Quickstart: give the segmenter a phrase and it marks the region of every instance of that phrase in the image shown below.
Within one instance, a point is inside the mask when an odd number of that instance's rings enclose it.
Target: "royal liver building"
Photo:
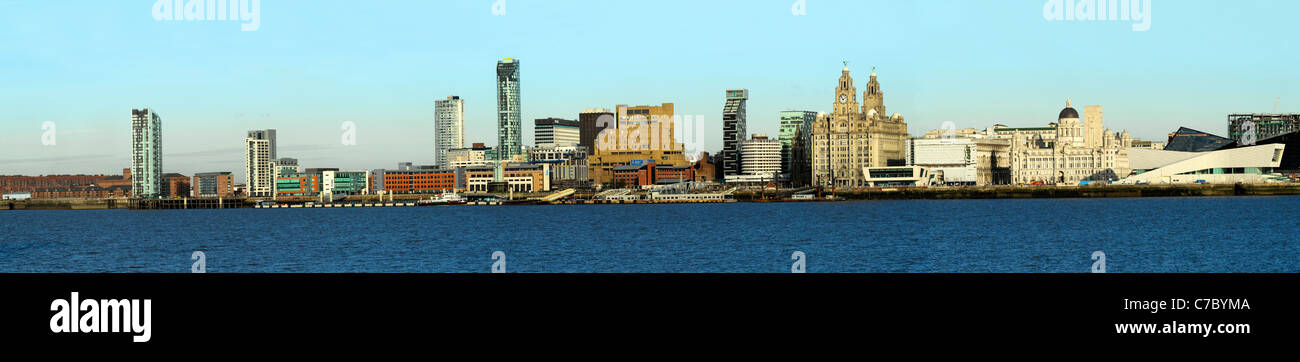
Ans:
[[[1126,149],[1132,146],[1132,140],[1127,130],[1117,134],[1102,126],[1102,106],[1085,106],[1085,117],[1082,123],[1077,111],[1067,98],[1066,107],[1058,114],[1058,122],[1039,128],[999,128],[995,131],[1003,138],[1009,138],[1011,143],[1010,151],[1012,183],[1019,184],[1077,185],[1082,181],[1106,181],[1129,177],[1130,169]]]
[[[863,172],[866,167],[905,166],[905,145],[908,138],[907,126],[902,116],[897,113],[887,117],[881,89],[874,71],[872,72],[860,106],[856,97],[856,89],[846,63],[835,89],[835,97],[832,114],[819,114],[811,128],[813,144],[813,182],[821,185],[845,187],[865,186]]]

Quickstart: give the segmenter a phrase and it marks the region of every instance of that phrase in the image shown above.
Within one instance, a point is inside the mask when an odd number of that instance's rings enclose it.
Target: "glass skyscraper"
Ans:
[[[522,154],[522,145],[519,77],[520,73],[518,60],[511,58],[505,58],[497,62],[498,131],[497,160],[509,160],[515,155]]]
[[[796,172],[803,173],[810,167],[811,148],[811,125],[816,119],[817,112],[796,110],[780,111],[780,127],[779,140],[781,144],[781,164],[782,172],[790,176],[792,181],[797,181]]]
[[[162,175],[161,117],[148,108],[132,110],[132,164],[131,168],[132,190],[135,197],[148,198],[161,196]]]

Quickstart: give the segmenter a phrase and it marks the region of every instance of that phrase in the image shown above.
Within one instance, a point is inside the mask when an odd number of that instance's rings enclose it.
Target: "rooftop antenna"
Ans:
[[[1277,112],[1278,105],[1280,101],[1280,97],[1277,97],[1275,100],[1275,104],[1274,106],[1273,113],[1276,114]]]

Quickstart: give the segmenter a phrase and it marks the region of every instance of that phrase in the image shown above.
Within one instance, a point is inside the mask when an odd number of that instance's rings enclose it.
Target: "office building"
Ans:
[[[493,148],[487,147],[482,143],[473,143],[471,147],[452,149],[448,150],[448,158],[447,160],[449,168],[454,168],[471,166],[490,165],[495,159],[493,152]]]
[[[162,144],[161,119],[159,115],[149,108],[132,110],[132,164],[131,168],[132,180],[132,192],[135,197],[146,198],[158,197],[162,195]]]
[[[586,149],[578,145],[539,144],[538,147],[529,149],[529,163],[545,163],[550,164],[550,179],[553,184],[561,183],[572,184],[585,183],[590,180],[589,171],[588,155]]]
[[[231,172],[209,172],[205,173],[197,173],[192,177],[191,185],[193,197],[200,198],[227,197],[233,196],[233,176]]]
[[[464,147],[464,116],[465,108],[464,101],[457,96],[449,96],[444,100],[435,100],[435,164],[440,167],[448,167],[447,154],[448,150],[462,148]]]
[[[162,190],[162,195],[171,198],[179,198],[188,197],[192,195],[191,186],[191,178],[178,173],[167,173],[163,175]]]
[[[1010,183],[1010,142],[1006,139],[991,139],[971,137],[949,137],[945,138],[925,138],[908,140],[906,150],[908,166],[918,166],[926,168],[936,178],[936,182],[948,185],[966,185],[971,186],[1004,185]]]
[[[599,184],[612,182],[613,168],[621,165],[638,164],[653,162],[660,165],[687,166],[691,164],[684,156],[684,145],[675,141],[673,103],[664,103],[659,106],[641,106],[631,107],[623,105],[616,106],[618,125],[613,130],[607,129],[597,137],[595,151],[589,156],[590,176],[593,182]]]
[[[907,125],[902,115],[897,112],[887,117],[882,91],[875,72],[871,72],[867,88],[863,93],[863,102],[859,105],[853,80],[846,64],[838,81],[832,113],[819,115],[812,127],[813,141],[813,182],[819,185],[843,187],[867,186],[867,175],[862,172],[867,168],[905,165],[905,143],[908,138]]]
[[[747,135],[746,112],[746,102],[748,98],[748,91],[744,89],[727,89],[723,113],[723,149],[721,153],[722,159],[721,165],[725,176],[738,175],[742,173],[740,161],[740,144],[745,141]]]
[[[556,118],[546,118],[544,119],[536,119],[534,135],[535,139],[535,145],[552,144],[554,145],[567,146],[579,145],[581,140],[580,133],[580,126],[578,121],[567,120]]]
[[[301,168],[296,158],[278,158],[273,161],[273,165],[272,167],[274,176],[278,176],[283,173],[301,172]]]
[[[752,138],[743,142],[740,148],[740,160],[742,175],[766,176],[774,179],[781,173],[781,141],[774,139],[769,139],[766,134],[755,134]]]
[[[579,144],[589,152],[595,149],[596,140],[602,130],[617,128],[616,114],[605,108],[590,108],[582,111],[579,115],[579,134],[580,140]]]
[[[1012,183],[1019,184],[1077,185],[1082,181],[1110,181],[1125,177],[1130,173],[1127,149],[1131,147],[1132,139],[1127,131],[1117,134],[1103,129],[1100,145],[1090,146],[1077,110],[1072,107],[1071,101],[1067,99],[1066,107],[1058,114],[1057,122],[1048,127],[1026,128],[995,128],[994,133],[1010,139],[1010,150]]]
[[[796,185],[806,185],[810,183],[811,169],[811,127],[817,116],[817,112],[810,111],[788,110],[780,112],[780,132],[778,138],[781,144],[781,172],[788,177],[790,181]]]
[[[520,65],[518,59],[505,58],[497,62],[498,142],[496,160],[510,160],[515,156],[523,153],[522,148],[520,87],[519,83],[520,77]]]

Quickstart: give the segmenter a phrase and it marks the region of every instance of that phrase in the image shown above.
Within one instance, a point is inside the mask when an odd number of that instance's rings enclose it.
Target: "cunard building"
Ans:
[[[1012,183],[1019,184],[1076,185],[1083,181],[1108,181],[1129,177],[1130,168],[1126,149],[1132,146],[1132,140],[1127,130],[1117,134],[1102,126],[1102,106],[1085,106],[1085,119],[1081,122],[1079,113],[1068,99],[1066,106],[1058,115],[1058,122],[1045,127],[1023,128],[995,128],[996,134],[1001,138],[1009,139],[1011,144],[1010,150]]]
[[[869,167],[904,166],[906,159],[904,148],[908,137],[907,126],[902,116],[898,112],[888,117],[875,71],[871,74],[860,105],[857,99],[854,83],[846,63],[836,89],[832,113],[819,115],[811,127],[813,147],[812,164],[812,181],[820,185],[847,187],[865,186],[864,169]]]

